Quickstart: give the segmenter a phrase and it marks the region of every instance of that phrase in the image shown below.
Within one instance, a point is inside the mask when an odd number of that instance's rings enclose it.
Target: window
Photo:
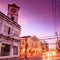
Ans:
[[[13,55],[18,55],[18,46],[13,46]]]
[[[6,25],[4,25],[4,33],[8,35],[8,34],[12,34],[13,33],[13,29],[10,27]]]
[[[10,34],[10,26],[8,29],[8,34]]]
[[[8,28],[10,28],[6,25],[4,25],[4,33],[7,34],[8,34]]]
[[[10,46],[11,45],[2,43],[1,52],[1,56],[6,56],[10,55]]]
[[[10,28],[10,34],[13,34],[14,32],[12,28]]]
[[[1,25],[2,27],[2,22],[0,20],[0,32],[2,28]]]
[[[18,37],[19,37],[19,31],[16,31],[15,29],[15,36]]]
[[[11,17],[11,20],[14,21],[14,17]]]

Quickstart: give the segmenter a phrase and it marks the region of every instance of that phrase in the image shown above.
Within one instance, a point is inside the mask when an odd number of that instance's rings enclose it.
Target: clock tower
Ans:
[[[16,21],[14,22],[18,23],[18,14],[19,10],[20,6],[19,8],[16,4],[8,4],[8,17],[12,19],[10,20]]]

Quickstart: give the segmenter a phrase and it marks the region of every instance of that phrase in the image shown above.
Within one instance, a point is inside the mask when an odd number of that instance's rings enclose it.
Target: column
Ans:
[[[0,57],[1,55],[1,41],[0,43]]]
[[[11,42],[10,51],[10,56],[13,57],[13,42]]]
[[[20,58],[20,40],[18,43],[18,55]]]

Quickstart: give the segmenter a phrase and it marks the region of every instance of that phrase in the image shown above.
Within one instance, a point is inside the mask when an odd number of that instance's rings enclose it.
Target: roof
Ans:
[[[22,38],[27,38],[32,36],[21,36],[23,37],[19,37]]]
[[[15,4],[8,4],[8,6],[10,6],[20,8],[20,7]]]

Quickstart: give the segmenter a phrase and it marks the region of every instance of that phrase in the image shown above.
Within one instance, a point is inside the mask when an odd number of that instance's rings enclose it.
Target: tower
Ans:
[[[20,6],[19,8],[16,4],[8,4],[8,17],[12,19],[10,20],[16,21],[14,22],[18,23],[18,14],[19,10]]]

